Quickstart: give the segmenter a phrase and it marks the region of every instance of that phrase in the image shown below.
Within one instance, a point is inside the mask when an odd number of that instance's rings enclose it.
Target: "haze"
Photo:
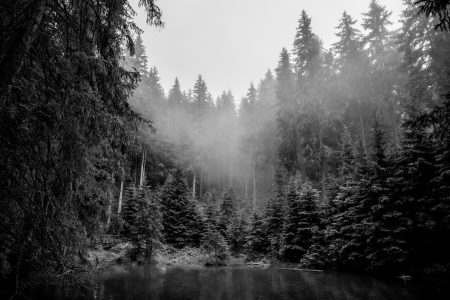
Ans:
[[[214,98],[221,94],[223,90],[231,89],[237,100],[245,94],[251,81],[257,83],[267,69],[275,69],[282,46],[291,49],[301,9],[305,9],[312,19],[313,30],[322,40],[326,48],[336,41],[336,27],[344,9],[358,21],[362,18],[361,14],[368,11],[369,0],[346,0],[336,1],[322,0],[310,1],[280,0],[276,1],[262,0],[230,0],[224,1],[196,0],[157,1],[163,11],[163,19],[167,26],[160,30],[146,25],[143,10],[135,5],[138,15],[136,19],[138,25],[144,30],[143,39],[149,58],[149,66],[157,66],[166,93],[173,84],[175,77],[179,78],[182,90],[187,90],[193,87],[197,75],[202,74]],[[379,2],[393,12],[391,18],[395,27],[403,6],[402,0],[380,0]]]

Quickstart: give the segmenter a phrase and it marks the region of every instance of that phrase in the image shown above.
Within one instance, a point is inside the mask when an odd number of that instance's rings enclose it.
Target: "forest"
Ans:
[[[450,276],[450,68],[450,8],[448,0],[427,1],[405,0],[399,29],[390,30],[393,19],[391,12],[375,0],[370,1],[360,23],[344,10],[335,30],[338,41],[328,48],[312,30],[312,20],[306,11],[300,11],[295,35],[280,52],[278,65],[266,72],[258,82],[250,83],[247,94],[238,100],[229,89],[214,97],[208,90],[207,78],[196,74],[195,86],[182,90],[182,82],[175,78],[170,90],[164,92],[157,69],[143,44],[142,30],[132,21],[136,13],[128,1],[60,0],[0,0],[0,246],[0,282],[9,288],[6,292],[11,299],[25,297],[28,287],[44,282],[59,285],[87,286],[91,270],[86,265],[88,250],[100,247],[107,237],[129,242],[133,247],[128,254],[131,260],[146,261],[162,250],[200,249],[208,254],[210,265],[225,265],[233,257],[244,255],[248,261],[260,261],[321,270],[341,270],[379,274]],[[163,28],[163,1],[139,0],[139,8],[146,11],[148,25]]]

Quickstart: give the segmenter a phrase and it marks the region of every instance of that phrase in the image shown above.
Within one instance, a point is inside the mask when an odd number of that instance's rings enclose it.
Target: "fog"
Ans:
[[[346,142],[368,154],[371,150],[371,134],[375,123],[380,122],[385,136],[386,149],[393,152],[401,143],[401,125],[406,111],[408,90],[404,54],[409,48],[408,32],[411,22],[408,18],[428,24],[434,21],[417,15],[417,8],[410,3],[399,20],[381,3],[372,1],[363,15],[354,17],[344,12],[334,28],[337,42],[327,46],[314,31],[314,24],[321,21],[312,19],[306,11],[299,12],[295,39],[284,43],[295,45],[290,49],[283,49],[278,57],[278,63],[248,86],[246,96],[236,99],[223,82],[224,91],[216,96],[210,92],[207,79],[198,74],[192,74],[196,84],[189,86],[175,78],[169,90],[164,91],[157,68],[150,65],[142,36],[136,36],[136,55],[125,57],[124,66],[139,72],[142,80],[130,101],[131,106],[145,118],[152,121],[155,132],[145,127],[139,128],[148,146],[147,171],[147,184],[154,186],[162,184],[169,171],[180,167],[185,173],[193,197],[202,199],[209,194],[219,195],[230,188],[249,207],[262,209],[269,198],[274,195],[275,174],[299,175],[322,192],[322,199],[326,198],[342,166],[342,148]],[[427,52],[427,47],[446,33],[430,33],[429,40],[418,45],[414,51],[424,51],[425,60],[434,54]],[[421,106],[425,109],[432,101],[432,95],[425,93]],[[390,27],[393,23],[402,24],[403,35]],[[136,157],[135,164],[139,165],[142,158]],[[364,20],[359,25],[356,18]]]

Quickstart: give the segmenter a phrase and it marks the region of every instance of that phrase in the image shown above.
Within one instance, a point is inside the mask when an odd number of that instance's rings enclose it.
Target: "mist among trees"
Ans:
[[[450,113],[450,36],[448,32],[448,1],[406,1],[400,29],[391,31],[393,16],[385,7],[372,0],[360,23],[345,11],[336,27],[337,42],[327,49],[312,29],[312,20],[306,11],[300,11],[295,37],[280,52],[278,64],[249,85],[246,95],[239,97],[229,90],[217,95],[209,93],[207,79],[197,73],[194,86],[187,87],[175,77],[171,89],[163,91],[158,71],[142,42],[142,32],[132,21],[134,12],[128,2],[68,1],[0,1],[0,64],[1,68],[0,142],[0,249],[1,281],[13,283],[12,297],[21,297],[32,283],[27,280],[29,274],[39,274],[39,282],[82,284],[90,271],[84,267],[87,253],[112,236],[132,244],[129,259],[141,261],[152,257],[161,249],[198,248],[208,254],[208,265],[223,265],[232,256],[243,254],[250,260],[264,260],[323,270],[333,269],[381,273],[449,275],[450,269]],[[148,25],[163,26],[160,8],[152,1],[140,1],[140,7],[148,12]]]

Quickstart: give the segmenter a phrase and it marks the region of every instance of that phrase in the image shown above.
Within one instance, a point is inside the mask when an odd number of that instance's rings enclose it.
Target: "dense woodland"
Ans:
[[[28,275],[37,274],[46,282],[80,284],[86,270],[82,267],[87,249],[94,247],[107,235],[130,241],[135,246],[134,257],[149,257],[162,247],[198,247],[212,254],[215,263],[224,263],[230,255],[245,254],[250,258],[297,264],[310,268],[379,272],[441,274],[450,274],[450,44],[449,1],[406,1],[400,29],[390,30],[393,19],[390,12],[376,1],[371,1],[360,23],[344,11],[336,27],[337,42],[327,50],[312,29],[311,19],[305,11],[301,12],[292,46],[282,49],[276,69],[268,71],[257,84],[251,83],[245,96],[237,100],[229,90],[215,97],[208,91],[206,79],[199,75],[193,87],[183,90],[177,78],[168,93],[163,90],[156,66],[152,67],[141,37],[142,31],[133,22],[134,11],[127,1],[25,1],[1,0],[0,5],[0,125],[0,261],[2,282],[14,282],[16,297],[30,282]],[[148,25],[163,26],[160,8],[151,0],[140,0],[140,7],[148,12]]]

